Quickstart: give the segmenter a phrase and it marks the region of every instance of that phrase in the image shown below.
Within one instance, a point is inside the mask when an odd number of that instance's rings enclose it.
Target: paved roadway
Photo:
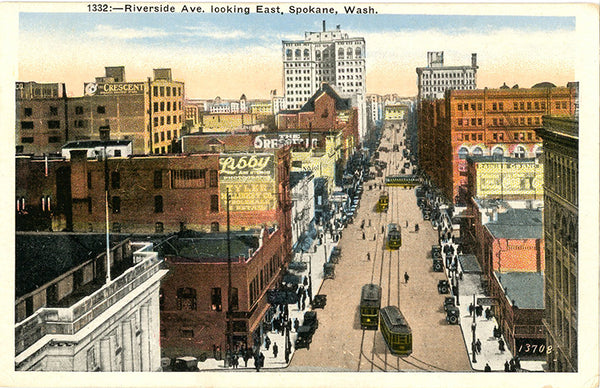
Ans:
[[[381,192],[377,189],[368,190],[374,181],[364,183],[362,200],[354,222],[345,229],[338,246],[342,248],[342,258],[336,268],[336,279],[324,281],[320,293],[327,295],[327,305],[324,310],[318,310],[319,327],[314,335],[310,350],[302,349],[295,351],[288,371],[312,370],[337,371],[471,371],[468,355],[459,326],[446,324],[442,305],[444,296],[437,293],[437,280],[445,278],[443,273],[432,272],[430,254],[431,245],[437,244],[437,233],[428,222],[423,221],[416,200],[414,190],[397,187],[387,187],[390,197],[390,207],[387,213],[377,213],[373,210]],[[379,331],[361,330],[358,309],[362,284],[373,282],[382,285],[382,306],[398,304],[413,331],[413,352],[408,358],[391,355]],[[398,174],[404,163],[401,145],[400,152],[392,152],[392,144],[404,139],[404,127],[397,133],[397,123],[393,130],[386,124],[381,144],[391,151],[380,153],[380,159],[389,162],[384,175]],[[397,223],[402,229],[402,247],[397,251],[384,251],[384,236],[380,228],[391,222]],[[365,240],[362,239],[361,222],[365,220]],[[405,285],[403,276],[405,271],[410,275],[409,281]],[[414,227],[417,222],[421,229],[415,234]],[[376,184],[383,183],[383,178],[376,178]],[[367,261],[367,251],[372,257]]]

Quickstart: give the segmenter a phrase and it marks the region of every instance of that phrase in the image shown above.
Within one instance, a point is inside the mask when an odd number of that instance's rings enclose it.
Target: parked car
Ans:
[[[298,328],[297,333],[298,333],[297,338],[295,342],[295,349],[298,349],[305,348],[309,349],[312,341],[312,334],[311,327],[302,325]]]
[[[438,258],[439,259],[433,259],[433,271],[436,272],[443,272],[443,264],[442,260]]]
[[[303,326],[307,326],[311,328],[311,331],[313,335],[314,333],[318,327],[318,323],[317,314],[315,311],[306,311],[304,315]]]
[[[176,358],[173,364],[172,369],[174,371],[199,371],[197,358],[193,357],[180,357]]]
[[[446,311],[446,321],[450,324],[456,324],[459,322],[460,316],[460,310],[455,306],[450,306]]]
[[[315,295],[312,302],[312,307],[313,309],[320,308],[324,308],[327,302],[327,296],[322,294],[317,294],[319,295]]]
[[[456,305],[455,298],[452,296],[447,296],[449,297],[445,297],[444,304],[444,310],[447,311],[448,311],[449,308],[456,307]]]
[[[443,279],[445,280],[439,280],[437,287],[440,294],[445,294],[449,293],[450,287],[448,280]]]

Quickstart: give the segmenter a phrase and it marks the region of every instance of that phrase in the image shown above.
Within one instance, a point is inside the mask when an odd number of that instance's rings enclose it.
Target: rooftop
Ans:
[[[458,255],[458,259],[463,272],[466,273],[482,273],[479,263],[475,255],[469,254],[464,255]]]
[[[544,309],[544,272],[515,272],[501,273],[495,272],[495,275],[505,292],[506,297],[515,307],[523,309]]]
[[[499,212],[497,216],[497,221],[490,221],[485,226],[495,238],[512,239],[541,239],[543,230],[542,223],[542,213],[540,210],[526,209],[509,209],[504,212]]]
[[[300,110],[300,112],[314,112],[315,108],[315,102],[321,95],[326,94],[333,98],[335,101],[335,109],[338,111],[351,109],[351,105],[349,99],[344,99],[339,96],[336,92],[330,85],[326,83],[322,83],[321,86],[309,100],[304,104]]]
[[[289,180],[290,188],[294,188],[298,183],[307,177],[313,175],[312,171],[291,171]]]
[[[130,140],[109,140],[105,141],[95,140],[80,140],[78,141],[72,141],[65,144],[62,148],[65,149],[83,149],[99,147],[106,146],[125,146],[130,144],[133,142]]]

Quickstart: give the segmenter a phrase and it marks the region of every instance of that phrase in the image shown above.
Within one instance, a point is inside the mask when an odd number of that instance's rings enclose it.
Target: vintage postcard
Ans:
[[[582,3],[438,3],[112,2],[18,2],[1,4],[2,35],[2,177],[4,201],[2,221],[7,269],[2,275],[3,343],[1,386],[293,386],[484,386],[598,387],[598,225],[598,48],[598,5]]]

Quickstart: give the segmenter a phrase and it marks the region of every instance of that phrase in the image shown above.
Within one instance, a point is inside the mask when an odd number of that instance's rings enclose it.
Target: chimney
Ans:
[[[476,53],[472,53],[471,62],[472,62],[472,66],[473,68],[477,68],[477,55]]]
[[[327,31],[326,30],[326,22],[324,19],[322,23],[323,27],[323,32]]]

